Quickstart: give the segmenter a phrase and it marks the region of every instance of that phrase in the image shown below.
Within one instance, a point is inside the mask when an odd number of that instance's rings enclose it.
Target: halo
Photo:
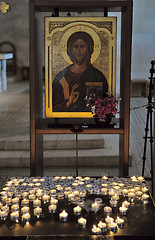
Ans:
[[[100,53],[101,49],[101,42],[99,37],[97,33],[90,27],[83,22],[78,22],[78,26],[77,23],[73,23],[75,24],[74,26],[72,25],[63,35],[60,42],[60,50],[63,57],[65,61],[69,63],[70,64],[72,64],[72,62],[69,57],[67,53],[67,42],[69,37],[74,33],[78,31],[80,31],[87,32],[92,38],[94,42],[94,50],[91,57],[91,63],[93,63],[98,57]]]

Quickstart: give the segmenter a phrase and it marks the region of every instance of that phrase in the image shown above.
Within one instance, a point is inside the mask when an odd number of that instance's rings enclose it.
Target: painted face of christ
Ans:
[[[87,45],[86,41],[85,41],[82,39],[79,38],[77,39],[73,42],[71,51],[73,59],[73,62],[75,62],[80,65],[84,63],[85,61],[86,63],[86,57],[88,49],[88,45]]]

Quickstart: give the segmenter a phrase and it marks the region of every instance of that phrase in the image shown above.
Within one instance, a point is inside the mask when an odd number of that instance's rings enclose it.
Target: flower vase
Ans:
[[[104,119],[102,118],[100,118],[96,115],[94,115],[94,119],[97,125],[98,126],[104,128],[113,128],[114,126],[114,124],[110,124],[111,122],[111,118],[108,118],[108,117]]]

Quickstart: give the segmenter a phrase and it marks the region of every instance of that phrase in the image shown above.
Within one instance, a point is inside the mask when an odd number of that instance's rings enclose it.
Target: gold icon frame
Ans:
[[[94,51],[91,58],[91,62],[93,66],[98,68],[105,76],[108,82],[109,92],[112,92],[115,97],[116,79],[116,31],[117,17],[45,17],[45,101],[46,117],[59,118],[92,118],[93,116],[91,112],[54,112],[52,104],[52,84],[55,77],[58,73],[72,63],[67,53],[67,41],[71,34],[78,31],[81,31],[89,33],[93,39],[94,43]]]

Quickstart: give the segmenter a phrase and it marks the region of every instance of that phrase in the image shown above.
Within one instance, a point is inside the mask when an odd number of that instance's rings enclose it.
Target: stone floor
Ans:
[[[21,81],[23,82],[9,83],[7,91],[0,93],[0,140],[5,139],[12,136],[20,136],[21,138],[25,136],[29,136],[29,81]],[[142,159],[144,142],[143,135],[144,137],[144,132],[146,116],[146,107],[143,106],[147,103],[147,98],[131,98],[131,103],[130,128],[130,151],[132,155],[132,165],[129,169],[129,175],[141,175],[142,171]],[[79,175],[87,175],[100,176],[105,174],[113,176],[118,174],[118,168],[100,168],[95,167],[91,168],[88,167],[84,168],[79,168]],[[29,168],[18,168],[20,167],[12,168],[6,168],[0,166],[0,176],[29,175]],[[44,171],[45,175],[71,175],[75,173],[75,168],[69,168],[59,167],[55,168],[45,168]],[[150,175],[150,154],[147,148],[147,158],[146,163],[145,174],[148,178]],[[133,109],[138,106],[140,106],[139,108]]]

